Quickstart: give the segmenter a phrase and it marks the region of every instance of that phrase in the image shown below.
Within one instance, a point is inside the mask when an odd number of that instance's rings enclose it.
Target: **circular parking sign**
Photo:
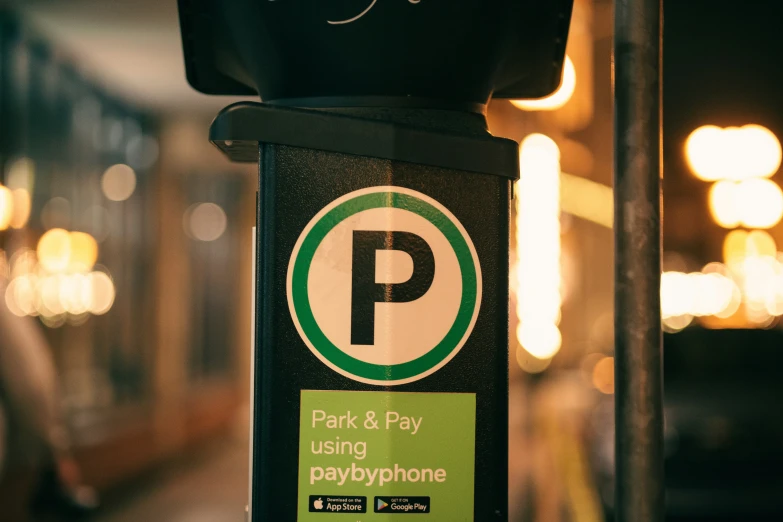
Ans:
[[[440,203],[421,193],[400,187],[382,186],[355,191],[336,200],[320,211],[304,229],[295,246],[289,263],[287,286],[289,308],[298,332],[313,354],[333,370],[353,380],[376,385],[398,385],[422,379],[444,366],[459,352],[471,333],[479,312],[482,288],[480,264],[474,245],[461,223]]]

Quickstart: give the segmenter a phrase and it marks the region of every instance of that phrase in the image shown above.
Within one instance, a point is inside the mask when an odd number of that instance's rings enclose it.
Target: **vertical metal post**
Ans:
[[[615,286],[616,327],[615,381],[616,413],[616,521],[621,522],[661,522],[664,518],[663,420],[662,343],[660,321],[661,215],[661,76],[662,0],[616,0],[614,63],[615,93],[615,234],[616,260]]]

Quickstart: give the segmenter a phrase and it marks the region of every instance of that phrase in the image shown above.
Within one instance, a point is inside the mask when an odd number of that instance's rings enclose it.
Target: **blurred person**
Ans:
[[[79,468],[71,454],[68,436],[58,398],[58,383],[56,371],[47,342],[39,326],[33,318],[14,315],[8,307],[5,298],[7,281],[0,274],[0,487],[5,488],[5,492],[0,491],[0,521],[20,522],[17,514],[13,514],[8,502],[19,503],[29,498],[31,503],[22,509],[29,509],[35,514],[71,518],[77,518],[91,513],[97,506],[97,496],[93,490],[82,485]],[[25,494],[25,487],[32,490]]]

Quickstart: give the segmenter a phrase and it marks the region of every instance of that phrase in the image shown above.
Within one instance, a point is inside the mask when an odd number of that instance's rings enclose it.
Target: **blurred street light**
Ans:
[[[727,234],[723,244],[723,250],[724,262],[730,271],[737,272],[746,259],[752,257],[769,257],[773,258],[776,256],[777,248],[774,238],[767,231],[755,230],[750,232],[743,230],[735,230]]]
[[[758,125],[722,128],[710,125],[697,128],[687,139],[685,149],[688,162],[695,176],[704,181],[732,180],[737,181],[754,178],[767,178],[775,174],[781,165],[781,145],[776,136],[766,128]]]
[[[11,224],[13,218],[14,208],[14,202],[13,193],[6,187],[0,184],[0,231],[7,230]]]
[[[613,192],[612,187],[571,174],[561,173],[560,179],[561,189],[561,211],[611,229],[613,227],[614,211]]]
[[[49,264],[41,263],[33,250],[21,250],[12,257],[10,274],[11,278],[3,297],[10,311],[19,316],[39,316],[44,323],[51,328],[56,328],[68,322],[75,325],[83,324],[89,314],[100,315],[107,313],[112,307],[116,294],[114,284],[109,274],[98,270],[91,271],[97,257],[97,243],[89,234],[55,229],[44,235],[39,242],[39,250]],[[47,267],[57,269],[52,273]]]
[[[13,215],[10,224],[11,228],[20,229],[24,227],[29,219],[31,210],[31,195],[34,187],[35,169],[34,163],[30,158],[22,157],[12,162],[8,169],[7,184],[13,195]]]
[[[770,228],[776,225],[783,217],[783,192],[777,184],[769,179],[748,179],[740,183],[736,201],[740,211],[741,223],[748,228]]]
[[[184,217],[183,224],[186,234],[190,237],[204,242],[208,242],[216,240],[222,236],[226,229],[227,225],[227,217],[224,210],[218,205],[214,203],[196,203],[186,210]]]
[[[597,362],[593,368],[592,377],[592,383],[596,389],[605,394],[614,394],[614,357],[603,357]]]
[[[552,139],[541,134],[531,134],[522,141],[520,156],[521,176],[516,188],[517,199],[516,235],[518,262],[515,269],[517,298],[517,316],[519,320],[517,336],[521,348],[540,360],[550,359],[561,349],[562,339],[558,326],[562,301],[560,217],[560,150]]]
[[[96,240],[89,234],[82,232],[70,232],[70,241],[71,247],[68,268],[68,272],[79,273],[85,273],[90,271],[96,263],[98,256],[98,246]]]
[[[551,95],[541,99],[531,100],[512,100],[511,103],[517,108],[528,111],[549,111],[558,109],[562,107],[570,100],[574,93],[576,86],[576,73],[574,65],[570,58],[566,56],[564,65],[563,78],[560,87]]]
[[[108,312],[112,307],[115,297],[115,285],[107,273],[96,271],[89,274],[88,278],[90,286],[91,294],[90,312],[95,315],[102,315]]]
[[[671,331],[679,330],[689,325],[694,317],[705,317],[710,316],[725,317],[733,315],[738,309],[740,302],[740,290],[736,282],[729,275],[724,275],[722,270],[715,270],[714,264],[709,264],[702,273],[663,272],[661,280],[661,308],[663,324]]]
[[[109,200],[117,202],[124,201],[131,197],[135,189],[137,181],[135,172],[130,166],[123,164],[118,164],[110,167],[104,172],[101,182],[102,191]]]
[[[43,234],[38,243],[37,251],[38,261],[47,272],[55,274],[66,271],[69,265],[71,253],[71,240],[70,235],[65,229],[56,228],[50,230]]]
[[[770,180],[762,178],[756,178],[736,182],[723,180],[714,184],[710,191],[709,198],[710,212],[716,223],[725,228],[734,228],[740,225],[750,228],[758,228],[763,229],[770,228],[778,224],[783,217],[783,192],[777,184]]]
[[[24,188],[17,188],[12,191],[13,195],[13,213],[10,226],[15,229],[19,229],[24,228],[28,221],[30,216],[32,203],[30,193]]]

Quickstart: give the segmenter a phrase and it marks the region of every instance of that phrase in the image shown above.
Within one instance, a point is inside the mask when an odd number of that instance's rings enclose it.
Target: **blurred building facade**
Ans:
[[[45,333],[59,378],[60,401],[86,483],[109,489],[202,440],[231,429],[246,400],[250,336],[250,231],[254,218],[253,177],[224,161],[204,137],[208,121],[173,118],[139,107],[111,94],[79,69],[60,48],[51,45],[14,13],[0,10],[0,217],[0,275],[4,280],[2,300],[14,314],[37,321]]]

